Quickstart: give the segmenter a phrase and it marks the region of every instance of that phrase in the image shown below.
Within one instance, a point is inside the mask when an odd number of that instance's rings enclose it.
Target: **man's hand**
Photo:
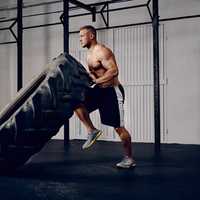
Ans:
[[[89,72],[89,76],[91,79],[90,87],[92,88],[96,86],[96,78],[94,74],[90,73]]]
[[[96,78],[96,76],[94,74],[90,73],[89,76],[91,77],[92,81],[90,88],[91,86],[92,88],[96,86],[97,85],[102,88],[104,88],[108,87],[113,86],[114,82],[114,79],[108,80],[110,81],[102,82],[100,80],[100,83],[98,78]]]
[[[89,74],[90,78],[94,81],[96,80],[96,78],[94,74],[90,73]]]

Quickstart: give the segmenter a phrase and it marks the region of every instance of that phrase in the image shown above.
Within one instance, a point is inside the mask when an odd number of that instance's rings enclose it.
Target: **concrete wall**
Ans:
[[[165,60],[167,68],[168,85],[167,88],[167,109],[168,131],[168,138],[169,142],[194,143],[200,144],[200,104],[199,106],[200,98],[200,69],[199,65],[200,47],[200,40],[199,36],[200,30],[200,19],[194,20],[189,20],[166,23],[166,48],[166,52]]]

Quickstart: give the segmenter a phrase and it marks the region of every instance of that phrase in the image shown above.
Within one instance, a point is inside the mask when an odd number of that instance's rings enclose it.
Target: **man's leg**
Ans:
[[[89,116],[89,114],[85,107],[86,106],[80,105],[79,107],[75,109],[75,112],[77,116],[85,126],[87,130],[88,134],[89,133],[95,130],[96,129],[93,124]]]
[[[121,127],[119,128],[115,128],[115,129],[119,136],[122,142],[125,153],[125,156],[130,157],[132,157],[132,152],[131,141],[131,137],[129,133],[126,129],[125,127]]]
[[[78,117],[85,126],[87,130],[88,134],[88,136],[87,140],[82,147],[84,149],[89,148],[98,138],[102,133],[103,132],[95,128],[89,116],[89,114],[85,107],[82,105],[79,106],[79,107],[75,109],[75,112]]]
[[[128,168],[136,166],[136,164],[132,157],[132,150],[131,141],[131,137],[129,133],[125,127],[118,127],[120,128],[115,128],[115,130],[118,134],[122,142],[125,153],[125,157],[124,158],[121,162],[117,164],[117,167],[126,168]]]

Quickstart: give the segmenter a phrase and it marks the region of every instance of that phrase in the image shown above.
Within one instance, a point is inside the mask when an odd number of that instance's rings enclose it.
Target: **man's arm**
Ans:
[[[103,76],[100,77],[94,80],[96,84],[103,84],[111,80],[116,76],[118,75],[118,68],[116,63],[115,58],[112,52],[108,49],[104,47],[100,47],[98,53],[98,59],[101,63],[102,65],[106,70],[106,71]]]
[[[93,79],[91,80],[95,80],[96,78],[96,77],[93,73],[89,72],[89,76]]]

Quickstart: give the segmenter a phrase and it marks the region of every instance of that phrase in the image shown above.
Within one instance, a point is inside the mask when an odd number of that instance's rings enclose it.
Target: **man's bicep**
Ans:
[[[102,60],[102,65],[107,69],[112,69],[116,68],[117,69],[116,63],[115,63],[113,58],[109,58],[109,59]]]
[[[104,74],[111,74],[109,75],[113,77],[118,75],[118,68],[113,57],[108,58],[110,59],[105,59],[102,64],[107,70],[108,71]]]
[[[117,67],[114,56],[112,53],[113,52],[107,51],[103,52],[101,55],[101,59],[100,57],[101,61],[101,62],[103,66],[103,67],[107,68],[105,69],[115,68]]]

